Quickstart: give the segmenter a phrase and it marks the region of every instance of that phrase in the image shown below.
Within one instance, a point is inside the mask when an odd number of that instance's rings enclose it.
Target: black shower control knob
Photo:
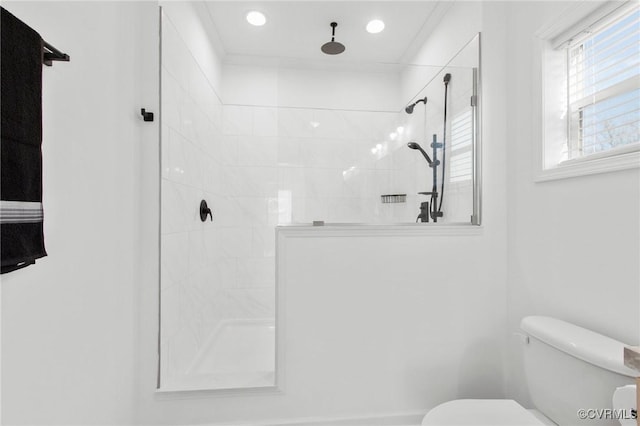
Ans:
[[[202,222],[206,222],[207,216],[209,216],[211,221],[213,221],[213,217],[211,209],[208,206],[206,200],[202,200],[200,204],[200,208],[199,212],[200,214],[200,218]]]

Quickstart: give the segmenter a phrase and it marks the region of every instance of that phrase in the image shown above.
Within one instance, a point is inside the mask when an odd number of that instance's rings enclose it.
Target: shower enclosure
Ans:
[[[427,148],[435,134],[439,141],[443,136],[443,75],[451,74],[447,114],[443,214],[438,224],[480,224],[479,117],[478,101],[479,63],[479,35],[468,43],[446,66],[394,64],[405,83],[396,110],[301,107],[285,105],[225,105],[202,60],[184,42],[170,18],[162,16],[161,93],[161,220],[160,351],[159,391],[259,389],[277,389],[281,375],[280,348],[276,314],[275,233],[276,226],[309,226],[313,224],[354,224],[416,226],[439,226],[415,222],[426,193],[432,186],[432,172],[420,154],[406,146],[412,140]],[[405,112],[405,106],[426,96],[428,103],[416,106],[412,115]],[[212,212],[201,220],[199,208],[204,199]]]

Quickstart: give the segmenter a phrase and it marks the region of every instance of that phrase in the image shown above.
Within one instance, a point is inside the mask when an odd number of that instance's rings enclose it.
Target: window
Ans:
[[[567,159],[578,158],[632,144],[637,144],[640,139],[640,9],[637,5],[596,30],[588,30],[568,43],[567,51],[568,87],[568,103],[567,108],[569,117]]]
[[[473,138],[472,115],[472,110],[468,109],[453,118],[451,126],[451,149],[450,172],[450,182],[460,182],[471,181],[472,177],[472,144]]]
[[[579,3],[564,17],[538,32],[541,65],[540,94],[542,145],[537,181],[640,167],[640,5],[634,1],[627,2]],[[578,16],[579,22],[568,22]]]

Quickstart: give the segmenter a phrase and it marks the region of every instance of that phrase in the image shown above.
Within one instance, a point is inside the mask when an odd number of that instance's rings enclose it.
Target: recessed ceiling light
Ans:
[[[252,25],[257,26],[261,26],[265,24],[266,22],[266,18],[264,14],[258,11],[252,11],[248,13],[247,12],[246,18],[248,22]]]
[[[382,20],[374,19],[369,22],[366,27],[366,30],[370,33],[374,34],[379,33],[384,30],[385,26],[384,22]]]

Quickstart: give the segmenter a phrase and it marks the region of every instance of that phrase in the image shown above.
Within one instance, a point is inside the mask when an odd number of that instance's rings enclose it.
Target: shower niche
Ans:
[[[312,105],[223,103],[220,86],[211,76],[207,55],[190,45],[177,19],[173,21],[168,4],[161,14],[161,240],[159,364],[158,391],[270,392],[281,389],[284,367],[281,305],[275,277],[276,226],[309,226],[316,220],[328,225],[337,224],[402,225],[403,229],[448,224],[480,224],[479,70],[479,35],[464,46],[446,65],[422,64],[375,64],[381,72],[395,72],[403,82],[390,108],[349,108]],[[430,202],[433,185],[433,170],[413,144],[417,144],[431,157],[433,136],[446,145],[438,149],[437,200],[442,215],[426,224],[417,219],[423,202]],[[279,84],[288,80],[291,71],[282,65],[270,69]],[[450,74],[447,97],[447,119],[444,123],[444,76]],[[426,97],[426,103],[418,102],[409,115],[406,107]],[[205,199],[207,212],[201,217],[201,205]],[[285,93],[278,92],[278,99],[286,99]]]

